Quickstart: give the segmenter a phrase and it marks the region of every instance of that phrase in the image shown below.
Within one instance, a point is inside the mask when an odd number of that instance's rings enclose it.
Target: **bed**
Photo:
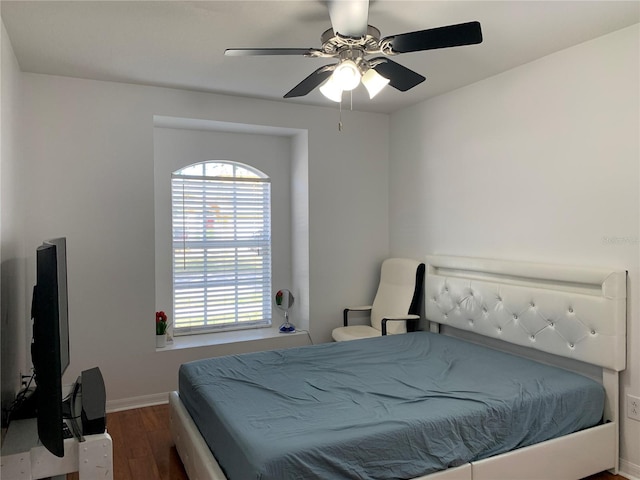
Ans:
[[[223,479],[327,478],[496,479],[581,478],[606,469],[618,470],[618,374],[625,366],[626,272],[429,255],[425,289],[425,312],[433,331],[210,359],[181,366],[180,391],[170,394],[172,436],[190,479]],[[536,361],[474,344],[485,336],[492,347],[509,344],[521,352],[538,352]],[[440,325],[471,332],[473,343],[437,333]],[[562,369],[545,365],[558,356]],[[575,375],[566,368],[584,369],[587,375]],[[299,411],[293,403],[304,404]]]

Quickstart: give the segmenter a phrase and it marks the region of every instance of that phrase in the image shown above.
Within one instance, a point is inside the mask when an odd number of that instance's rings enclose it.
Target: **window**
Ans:
[[[209,161],[188,166],[173,173],[171,186],[174,334],[180,335],[247,328],[271,326],[271,216],[270,179],[257,169],[236,162],[220,161]]]

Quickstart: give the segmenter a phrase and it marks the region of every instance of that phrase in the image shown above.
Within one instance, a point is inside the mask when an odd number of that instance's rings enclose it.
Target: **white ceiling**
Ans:
[[[282,100],[283,95],[318,67],[335,62],[331,59],[313,59],[301,57],[224,57],[224,48],[267,47],[320,47],[320,34],[331,26],[325,2],[315,0],[297,1],[9,1],[1,0],[1,14],[22,71],[112,81],[154,85],[278,100],[294,103],[335,106],[316,90],[304,98]],[[640,1],[422,1],[370,0],[369,24],[379,28],[383,36],[476,20],[481,22],[485,42],[477,45],[398,55],[394,60],[426,76],[428,80],[404,94],[388,87],[372,101],[361,86],[353,94],[353,109],[366,111],[391,112],[428,98],[475,82],[568,47],[640,22]]]

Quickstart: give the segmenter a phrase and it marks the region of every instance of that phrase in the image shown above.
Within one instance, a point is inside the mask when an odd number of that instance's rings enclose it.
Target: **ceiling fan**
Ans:
[[[476,21],[405,33],[382,38],[378,29],[368,24],[369,0],[329,0],[327,4],[332,27],[321,35],[322,46],[318,48],[244,48],[224,50],[226,56],[283,55],[302,56],[316,58],[336,58],[339,62],[320,67],[285,94],[283,98],[300,97],[306,95],[319,86],[322,93],[328,98],[337,102],[341,101],[343,92],[352,90],[361,83],[365,86],[371,99],[388,84],[400,91],[407,91],[424,81],[425,77],[391,60],[389,56],[405,53],[482,43],[482,35],[480,23]],[[366,58],[372,55],[382,55],[372,58]]]

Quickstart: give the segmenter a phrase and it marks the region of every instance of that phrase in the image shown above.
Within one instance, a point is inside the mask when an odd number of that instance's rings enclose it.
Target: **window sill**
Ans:
[[[308,335],[307,331],[301,330],[291,333],[280,333],[277,328],[259,328],[224,332],[174,337],[172,342],[167,342],[166,347],[156,348],[156,352],[203,347],[215,345],[221,345],[255,341],[283,337],[288,337],[302,335]]]

